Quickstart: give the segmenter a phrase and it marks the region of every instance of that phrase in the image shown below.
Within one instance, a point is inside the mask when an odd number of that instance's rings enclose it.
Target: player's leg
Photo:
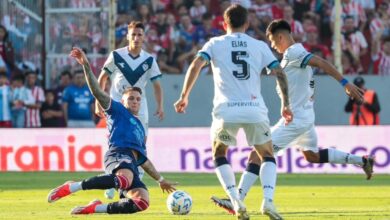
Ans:
[[[362,167],[368,179],[370,179],[373,173],[374,157],[370,156],[359,156],[349,153],[338,150],[334,148],[318,149],[317,140],[317,136],[314,126],[304,134],[301,139],[298,143],[301,148],[302,148],[302,152],[305,158],[308,162],[315,163],[323,163],[346,164],[352,164],[357,165]]]
[[[213,121],[211,129],[211,135],[213,142],[212,151],[213,159],[215,167],[215,171],[220,182],[225,191],[229,197],[233,204],[236,215],[238,219],[249,219],[246,209],[245,205],[239,200],[238,193],[236,186],[235,176],[233,170],[226,157],[228,148],[228,145],[236,145],[236,136],[240,125],[233,123],[226,123],[219,121]]]
[[[260,169],[260,178],[263,190],[263,201],[261,207],[262,214],[268,215],[271,219],[282,219],[281,215],[277,211],[273,203],[274,193],[276,185],[277,172],[276,161],[274,157],[273,147],[271,139],[271,132],[268,123],[256,123],[244,127],[247,139],[249,145],[253,145],[258,155],[262,162]]]

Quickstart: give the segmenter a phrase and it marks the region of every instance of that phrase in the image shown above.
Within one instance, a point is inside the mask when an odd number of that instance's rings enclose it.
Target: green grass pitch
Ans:
[[[151,205],[147,211],[131,215],[116,215],[98,214],[87,216],[73,216],[69,214],[70,209],[77,205],[83,205],[96,198],[102,199],[105,203],[109,201],[103,197],[103,191],[96,190],[79,192],[56,202],[52,204],[47,203],[46,196],[50,189],[55,187],[67,180],[80,180],[98,174],[83,172],[76,173],[36,172],[31,173],[4,172],[0,174],[0,219],[117,219],[132,219],[143,220],[168,219],[189,220],[193,219],[208,220],[236,219],[211,203],[209,199],[211,195],[224,196],[223,190],[214,174],[189,174],[167,173],[163,175],[167,178],[179,182],[178,188],[186,191],[193,197],[193,205],[191,213],[185,216],[175,216],[168,213],[165,203],[168,194],[162,194],[157,184],[148,177],[144,178],[150,192]],[[279,210],[285,219],[297,219],[301,220],[322,219],[390,219],[390,175],[375,175],[371,181],[366,181],[364,175],[335,175],[325,174],[317,175],[279,174],[275,202]],[[259,208],[262,196],[261,188],[258,181],[255,187],[251,190],[245,202],[252,220],[257,219],[268,219],[259,213]]]

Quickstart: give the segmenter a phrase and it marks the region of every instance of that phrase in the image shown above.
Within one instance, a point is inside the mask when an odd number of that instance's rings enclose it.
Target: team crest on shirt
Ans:
[[[145,62],[142,66],[142,67],[144,71],[148,70],[149,67],[147,63]]]
[[[135,119],[131,118],[130,119],[130,123],[134,125],[136,124],[136,123]]]

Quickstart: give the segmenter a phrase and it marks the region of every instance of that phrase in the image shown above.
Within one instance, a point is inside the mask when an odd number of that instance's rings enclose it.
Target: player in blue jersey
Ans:
[[[125,198],[115,202],[104,204],[99,200],[95,200],[85,206],[80,206],[73,209],[70,214],[90,214],[94,213],[127,214],[143,211],[147,209],[149,205],[149,195],[145,184],[139,179],[137,166],[140,166],[154,179],[158,182],[163,192],[171,192],[175,190],[174,186],[176,183],[169,182],[162,177],[151,162],[146,156],[145,147],[145,131],[140,121],[137,116],[142,98],[142,90],[137,87],[128,87],[123,93],[121,103],[114,100],[100,88],[99,84],[92,71],[85,55],[79,48],[73,48],[70,54],[79,63],[83,66],[86,79],[91,92],[98,102],[104,111],[107,121],[107,125],[109,132],[109,148],[104,157],[106,174],[97,176],[78,182],[73,182],[69,181],[51,191],[48,196],[48,202],[52,203],[64,197],[81,190],[102,189],[108,189],[113,188],[126,190],[127,194]]]

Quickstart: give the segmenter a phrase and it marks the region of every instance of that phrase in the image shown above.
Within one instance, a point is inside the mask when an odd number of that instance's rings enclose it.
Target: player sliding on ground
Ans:
[[[295,43],[291,34],[291,27],[285,20],[274,20],[267,28],[267,36],[270,41],[273,48],[284,55],[281,64],[287,75],[291,108],[294,115],[294,121],[285,127],[285,121],[282,117],[277,124],[272,128],[272,139],[274,152],[276,153],[289,147],[295,145],[299,147],[307,161],[313,163],[355,164],[362,167],[367,179],[371,178],[373,172],[374,158],[371,156],[358,156],[331,148],[323,149],[319,149],[317,143],[317,137],[314,125],[314,111],[313,106],[314,84],[312,68],[310,66],[321,68],[328,74],[341,83],[346,93],[352,98],[360,102],[363,100],[362,91],[354,85],[348,82],[333,66],[323,59],[308,52],[305,49],[300,43]],[[243,201],[248,191],[258,178],[261,162],[262,162],[253,150],[249,157],[247,167],[241,178],[238,188],[240,193],[239,198]],[[229,211],[234,213],[233,207],[229,199],[220,199],[216,197],[212,197],[213,202]]]
[[[145,134],[143,126],[137,116],[140,107],[142,90],[137,87],[129,87],[123,93],[121,103],[112,100],[100,87],[97,80],[92,72],[88,61],[84,53],[78,48],[73,48],[70,54],[77,62],[83,66],[85,76],[89,87],[92,93],[104,111],[107,119],[107,126],[109,130],[109,149],[106,153],[104,158],[106,175],[97,176],[78,182],[68,182],[52,190],[48,196],[48,202],[52,203],[64,197],[81,190],[102,189],[107,189],[114,188],[128,191],[126,197],[117,202],[105,204],[98,200],[93,201],[87,205],[74,208],[70,214],[80,214],[103,213],[115,214],[134,213],[146,210],[149,205],[149,195],[146,186],[139,178],[137,166],[141,166],[150,176],[158,182],[163,192],[171,192],[175,190],[174,186],[177,183],[172,183],[164,179],[156,170],[154,166],[146,156],[145,147]]]
[[[210,63],[212,67],[215,91],[212,116],[211,137],[213,144],[212,148],[215,171],[220,182],[226,193],[233,202],[234,210],[238,219],[250,219],[244,204],[239,198],[239,193],[236,186],[234,173],[226,157],[229,144],[236,146],[236,136],[239,129],[243,128],[249,146],[254,146],[255,151],[264,162],[261,166],[261,181],[263,185],[263,198],[262,213],[277,219],[282,218],[277,211],[273,203],[274,192],[276,181],[276,162],[273,154],[267,110],[261,94],[261,85],[260,76],[262,69],[266,67],[277,76],[277,82],[281,89],[282,103],[282,114],[288,124],[293,118],[289,105],[287,79],[277,60],[266,43],[250,37],[245,32],[248,27],[248,11],[242,6],[234,4],[224,11],[224,25],[228,34],[218,37],[211,38],[198,53],[187,72],[180,99],[175,104],[175,108],[178,113],[184,113],[188,104],[189,95],[202,67]]]

